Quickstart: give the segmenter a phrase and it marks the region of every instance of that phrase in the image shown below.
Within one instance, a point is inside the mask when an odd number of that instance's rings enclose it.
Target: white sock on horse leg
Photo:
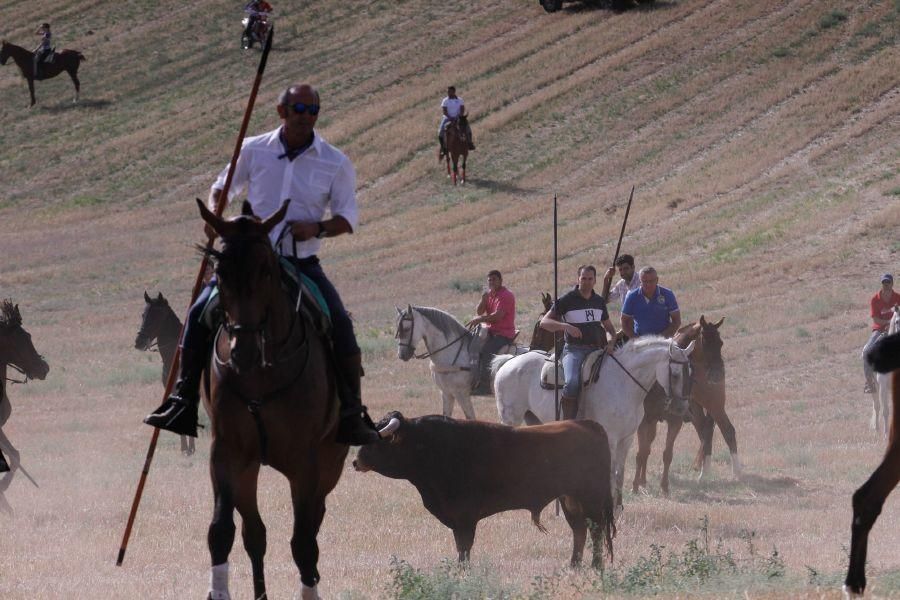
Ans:
[[[229,563],[226,562],[219,565],[216,565],[211,568],[211,574],[209,596],[211,600],[230,600],[230,595],[228,589],[228,577]]]
[[[737,453],[733,453],[731,456],[732,463],[733,475],[736,478],[740,476],[742,472],[742,466],[739,458]]]
[[[301,582],[300,587],[301,590],[300,597],[301,600],[320,600],[317,590],[317,585],[312,587],[307,586]]]

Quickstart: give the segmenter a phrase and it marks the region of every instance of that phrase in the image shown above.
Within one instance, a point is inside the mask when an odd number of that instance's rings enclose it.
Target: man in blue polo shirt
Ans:
[[[680,313],[674,293],[669,289],[658,285],[658,276],[656,270],[652,267],[645,267],[640,270],[639,275],[641,286],[627,293],[622,309],[622,331],[630,339],[646,335],[658,335],[668,338],[672,337],[677,331],[681,324]]]

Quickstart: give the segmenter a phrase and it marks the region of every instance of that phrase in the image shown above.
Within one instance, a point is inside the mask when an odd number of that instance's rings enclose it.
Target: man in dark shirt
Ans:
[[[561,403],[563,419],[574,419],[577,413],[577,402],[581,385],[581,369],[585,359],[592,352],[598,349],[609,349],[607,342],[607,332],[615,340],[616,332],[610,320],[604,299],[593,290],[596,280],[596,269],[591,265],[585,265],[578,268],[578,284],[571,290],[556,301],[541,321],[540,326],[550,332],[562,331],[565,335],[565,342],[562,359],[565,381]]]

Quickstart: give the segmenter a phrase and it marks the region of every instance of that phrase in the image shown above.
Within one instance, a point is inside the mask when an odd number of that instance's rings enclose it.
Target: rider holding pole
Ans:
[[[49,23],[43,23],[34,34],[42,37],[40,44],[35,48],[34,53],[33,73],[36,80],[38,77],[39,64],[44,60],[51,51],[51,42],[52,36]]]

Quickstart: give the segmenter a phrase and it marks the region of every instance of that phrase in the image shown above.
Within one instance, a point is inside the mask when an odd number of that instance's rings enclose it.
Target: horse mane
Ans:
[[[22,320],[20,312],[17,305],[14,305],[11,299],[4,299],[0,304],[0,327],[12,327],[21,326]]]
[[[418,311],[440,330],[447,335],[458,334],[472,334],[469,330],[454,317],[445,311],[431,307],[426,307],[416,306],[412,308]]]
[[[646,351],[656,349],[662,347],[668,347],[672,340],[655,335],[644,336],[630,340],[620,349],[615,352],[617,356],[637,355]]]

